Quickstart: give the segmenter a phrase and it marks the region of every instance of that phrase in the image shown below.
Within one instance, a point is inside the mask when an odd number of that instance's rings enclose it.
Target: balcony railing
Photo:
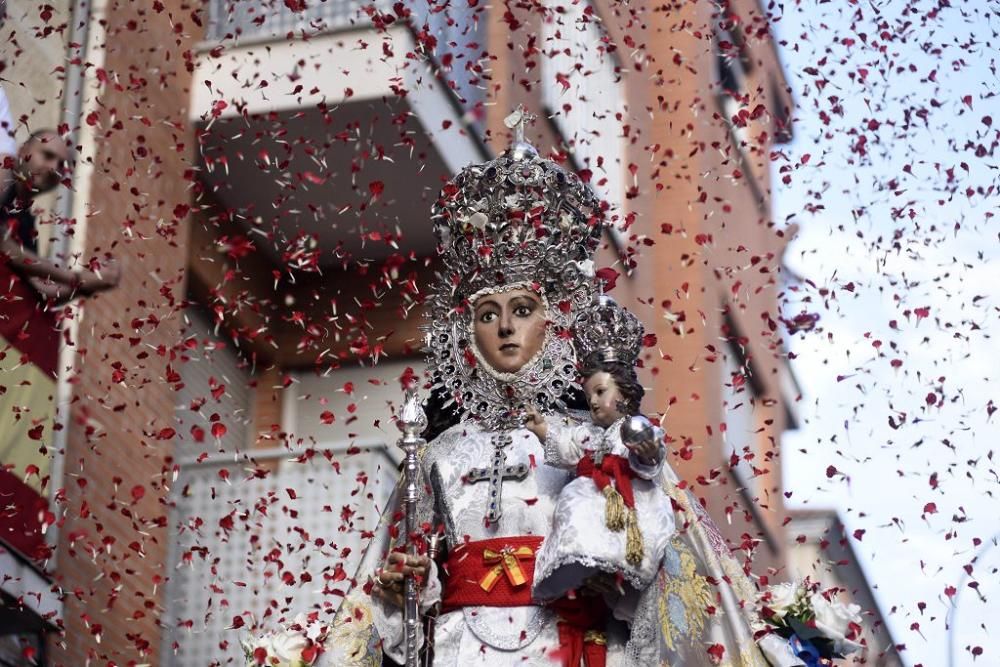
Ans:
[[[347,586],[332,578],[337,570],[352,576],[360,562],[366,542],[364,531],[373,530],[394,486],[396,465],[383,442],[355,440],[349,444],[362,449],[357,452],[346,443],[314,448],[315,456],[306,456],[305,450],[267,449],[252,451],[255,464],[277,466],[266,476],[248,475],[249,466],[231,453],[181,459],[171,522],[174,531],[167,570],[172,576],[166,592],[166,613],[171,629],[162,645],[161,662],[165,667],[217,664],[246,664],[237,634],[230,629],[233,614],[249,613],[266,623],[275,621],[268,610],[272,600],[280,600],[293,614],[315,608],[326,598],[318,593],[328,587],[343,590]],[[275,547],[282,552],[279,560],[266,557]],[[299,582],[293,586],[285,579],[292,574]]]
[[[369,1],[361,0],[210,0],[208,36],[209,40],[234,39],[262,39],[283,36],[289,33],[313,33],[339,30],[367,24],[368,18],[361,8],[373,4]]]
[[[371,20],[365,9],[373,6],[380,12],[394,14],[393,0],[209,0],[209,18],[207,38],[210,42],[224,40],[254,42],[332,32],[371,25]],[[442,68],[442,72],[466,110],[472,109],[483,99],[485,85],[481,82],[486,36],[481,7],[474,7],[465,2],[456,3],[444,12],[429,12],[427,2],[401,1],[412,12],[409,21],[420,28],[426,25],[439,43],[433,56],[441,65],[447,52],[452,56],[450,66]]]

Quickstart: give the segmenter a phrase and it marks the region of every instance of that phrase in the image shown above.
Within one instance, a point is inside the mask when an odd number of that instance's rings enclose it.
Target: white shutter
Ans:
[[[184,667],[245,663],[240,643],[248,629],[228,630],[236,616],[251,614],[267,629],[275,629],[282,620],[311,609],[335,610],[342,598],[323,589],[346,591],[364,547],[361,531],[373,529],[395,482],[397,469],[389,455],[398,436],[389,403],[398,404],[402,394],[398,379],[408,364],[402,363],[338,371],[322,378],[310,373],[293,374],[294,382],[285,392],[284,430],[291,432],[292,449],[247,450],[251,378],[228,347],[195,359],[199,347],[180,371],[185,384],[177,414],[184,425],[178,458],[184,462],[173,490],[176,505],[171,524],[177,537],[171,548],[166,620],[169,630],[162,650],[162,665]],[[217,410],[227,421],[227,432],[217,448],[211,436],[209,416]],[[195,445],[189,431],[195,423],[209,431],[205,444]],[[213,403],[209,378],[227,382],[219,402]],[[201,411],[191,412],[190,400],[207,399]],[[191,318],[202,326],[198,341],[210,337],[206,322]],[[270,470],[263,478],[253,473],[257,468]],[[353,383],[353,393],[343,390],[346,383]]]
[[[284,451],[261,453],[256,460],[278,459],[278,468],[263,479],[252,478],[247,469],[250,464],[212,463],[186,467],[179,482],[188,485],[188,494],[177,502],[178,536],[168,603],[170,625],[174,628],[164,652],[163,664],[184,667],[217,664],[243,664],[239,643],[248,630],[228,630],[235,616],[251,613],[266,629],[274,629],[298,613],[314,609],[335,610],[343,596],[323,592],[325,588],[346,591],[364,546],[360,531],[373,529],[395,481],[395,466],[378,448],[349,452],[342,448],[318,452],[305,461]],[[219,523],[228,517],[233,525],[228,531]],[[176,654],[169,649],[174,640],[180,647]],[[229,475],[229,484],[219,475],[224,469]]]
[[[232,341],[225,341],[213,335],[213,328],[206,316],[196,309],[187,309],[186,318],[189,325],[183,334],[186,341],[193,339],[197,342],[173,368],[180,374],[183,386],[177,393],[178,401],[175,412],[177,437],[176,459],[196,458],[200,453],[235,452],[247,449],[252,415],[251,409],[253,392],[250,386],[251,375],[245,364],[235,351]],[[212,425],[217,422],[225,425],[226,432],[217,442],[212,433]],[[200,429],[204,433],[202,442],[198,443],[192,429]]]
[[[752,465],[763,467],[762,461],[757,458],[757,433],[756,418],[753,411],[755,394],[750,382],[746,377],[746,369],[739,364],[740,356],[727,345],[723,354],[720,366],[723,403],[723,419],[726,426],[724,437],[724,452],[728,456],[734,453],[739,458],[739,462],[732,470],[740,484],[746,490],[749,501],[759,496],[760,486],[760,477],[755,477]],[[754,457],[748,462],[745,457],[752,453]]]
[[[624,216],[626,144],[617,114],[625,112],[626,87],[617,70],[616,58],[606,49],[604,29],[600,26],[596,13],[586,13],[591,3],[582,1],[573,4],[549,0],[544,14],[541,67],[541,94],[543,103],[563,136],[571,146],[577,167],[590,169],[592,173],[591,185],[596,193],[611,206],[611,218]],[[561,81],[566,81],[570,88],[565,88]]]

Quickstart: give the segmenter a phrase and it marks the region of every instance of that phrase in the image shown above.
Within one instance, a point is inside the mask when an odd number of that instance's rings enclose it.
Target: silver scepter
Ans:
[[[403,498],[406,548],[405,552],[407,556],[417,556],[417,549],[413,537],[418,528],[416,515],[418,499],[419,469],[418,450],[425,442],[419,435],[427,427],[427,420],[415,390],[411,388],[406,390],[404,401],[399,413],[397,424],[403,435],[398,444],[404,453],[404,475],[405,493]],[[412,575],[404,575],[404,601],[403,614],[406,643],[406,667],[419,667],[418,623],[419,625],[417,583]]]
[[[426,614],[426,618],[424,622],[424,646],[422,664],[423,667],[431,667],[434,659],[434,635],[436,624],[436,619],[440,612],[441,604],[439,600]],[[431,561],[436,561],[439,554],[443,537],[440,533],[435,532],[429,537],[427,554]]]

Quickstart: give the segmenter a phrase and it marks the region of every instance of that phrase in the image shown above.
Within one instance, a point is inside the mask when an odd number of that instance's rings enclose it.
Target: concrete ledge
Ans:
[[[20,602],[24,608],[36,614],[40,623],[46,625],[46,629],[57,630],[56,622],[62,618],[62,604],[57,593],[53,591],[53,581],[25,557],[4,542],[0,541],[0,589],[6,595]]]

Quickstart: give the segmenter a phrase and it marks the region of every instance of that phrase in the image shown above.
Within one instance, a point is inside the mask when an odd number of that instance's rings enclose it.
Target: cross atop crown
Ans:
[[[524,109],[523,105],[519,105],[513,112],[504,119],[505,126],[513,130],[514,135],[512,143],[512,154],[515,159],[523,159],[524,157],[537,155],[537,151],[525,138],[525,126],[530,123],[533,123],[538,116]]]

